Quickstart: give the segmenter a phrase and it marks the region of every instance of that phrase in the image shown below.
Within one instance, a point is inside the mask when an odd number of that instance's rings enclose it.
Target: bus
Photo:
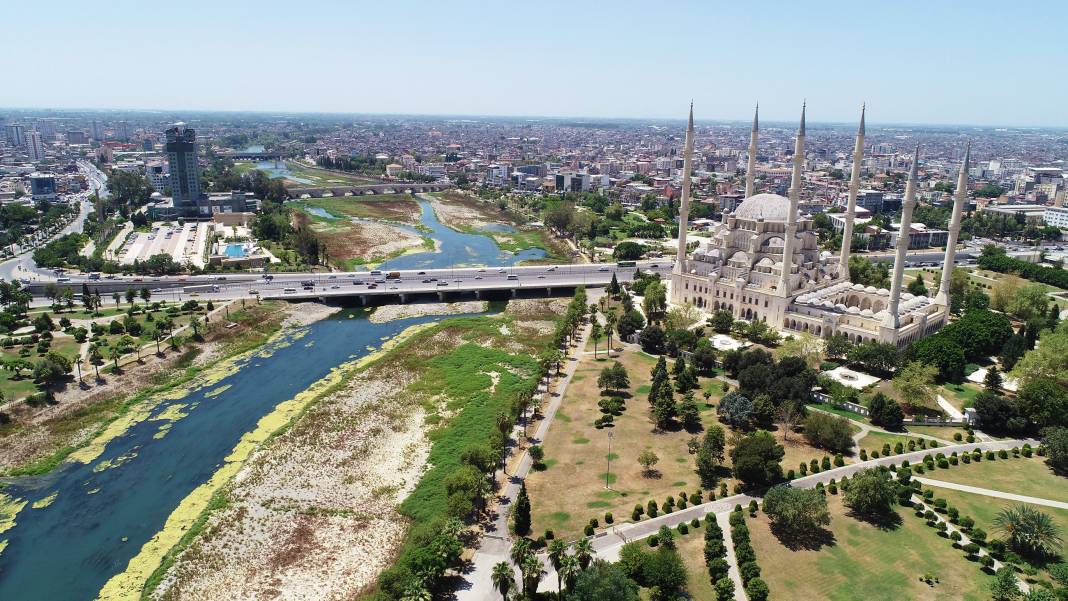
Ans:
[[[626,267],[636,267],[636,261],[618,261],[616,265],[621,268]]]

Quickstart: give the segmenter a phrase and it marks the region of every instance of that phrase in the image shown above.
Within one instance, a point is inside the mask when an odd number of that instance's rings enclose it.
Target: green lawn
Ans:
[[[967,434],[962,428],[950,426],[906,426],[909,432],[931,436],[947,441],[954,441],[953,434],[960,433],[963,437]]]
[[[1044,462],[1043,458],[1035,457],[1030,459],[1013,458],[999,459],[995,461],[984,459],[980,462],[967,465],[961,464],[946,470],[939,470],[927,475],[934,479],[1040,498],[1068,502],[1068,478],[1056,475]]]
[[[691,528],[687,535],[682,536],[675,530],[677,549],[687,569],[687,581],[686,590],[691,601],[717,601],[717,597],[708,574],[707,567],[704,557],[704,523],[702,520],[700,528]]]
[[[936,498],[944,498],[949,505],[957,508],[962,516],[968,516],[975,520],[976,526],[987,532],[988,540],[995,538],[1005,538],[997,530],[995,523],[996,516],[1004,508],[1020,504],[1018,502],[990,497],[982,495],[934,487],[924,486],[934,491]],[[1059,527],[1063,537],[1068,531],[1068,510],[1059,509],[1045,506],[1034,506],[1051,516],[1053,520]],[[1049,580],[1042,571],[1043,565],[1039,562],[1031,563],[1025,558],[1020,558],[1040,571],[1041,579]],[[1064,556],[1064,546],[1060,553]]]
[[[906,448],[909,440],[919,440],[915,437],[909,436],[905,434],[892,434],[877,432],[870,432],[859,441],[858,454],[860,448],[866,449],[869,453],[874,450],[882,452],[883,445],[888,443],[893,450],[896,443],[901,442]]]
[[[988,599],[990,577],[981,572],[978,566],[965,559],[964,554],[914,516],[902,514],[900,525],[892,529],[883,529],[848,516],[838,496],[828,496],[832,519],[828,536],[819,548],[788,549],[771,531],[765,515],[748,520],[754,550],[773,599],[803,599],[841,601],[882,601],[951,599],[977,601]],[[935,585],[927,585],[918,578],[927,571],[939,579]]]
[[[982,391],[981,387],[972,383],[965,383],[961,384],[948,384],[941,387],[939,391],[947,401],[959,410],[963,411],[966,407],[971,407],[974,402],[975,397]]]

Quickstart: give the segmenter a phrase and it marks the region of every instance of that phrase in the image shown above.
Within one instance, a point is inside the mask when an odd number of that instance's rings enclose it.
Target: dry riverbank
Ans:
[[[386,305],[376,308],[370,317],[371,323],[384,323],[400,319],[423,316],[452,315],[466,313],[476,313],[484,311],[487,305],[487,301],[467,301],[465,302],[443,303],[422,303],[402,305]]]

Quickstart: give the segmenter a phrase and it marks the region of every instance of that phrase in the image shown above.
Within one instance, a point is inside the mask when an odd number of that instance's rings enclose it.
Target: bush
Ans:
[[[997,454],[998,458],[1003,459],[1007,459],[1008,457],[1008,453],[1006,450],[1002,449],[997,452]]]
[[[650,500],[647,505],[646,512],[651,519],[657,516],[659,512],[658,510],[658,506],[655,500]]]
[[[684,535],[688,534],[689,530],[689,529],[688,525],[684,522],[678,525],[677,529],[680,535]]]
[[[636,504],[633,510],[633,513],[640,515],[644,514],[645,509],[640,503]]]
[[[544,533],[543,538],[546,540],[553,540],[555,539],[555,535],[553,530],[551,529],[546,529]]]
[[[656,534],[650,536],[647,540],[648,546],[653,547],[657,547],[659,544],[659,536]]]
[[[844,418],[819,412],[812,412],[804,422],[804,435],[810,444],[837,453],[844,453],[853,447],[851,427],[848,421]]]
[[[961,433],[957,432],[953,434],[953,439],[958,442],[962,441],[963,437]]]
[[[734,599],[735,595],[735,586],[733,580],[726,576],[724,576],[717,580],[714,586],[718,599]]]
[[[966,552],[969,555],[977,555],[980,549],[979,545],[973,542],[970,542],[962,546],[962,550]]]
[[[637,522],[641,520],[642,516],[642,514],[637,511],[633,511],[631,515],[631,518],[633,522]]]
[[[614,521],[614,517],[612,513],[610,512],[606,512],[604,516],[604,522],[607,524],[612,524]]]
[[[789,469],[786,475],[786,479],[788,480],[792,480],[796,478],[795,472],[793,469]]]
[[[837,467],[841,467],[845,465],[843,456],[840,453],[835,455],[834,462],[834,466]]]
[[[591,524],[587,524],[584,528],[584,532],[585,536],[593,536],[595,532],[595,528]]]
[[[995,452],[991,451],[987,451],[985,455],[985,459],[992,461],[996,460]]]
[[[743,583],[747,583],[751,580],[760,576],[761,574],[761,570],[755,561],[750,561],[739,565],[739,572],[742,579]]]
[[[868,457],[865,449],[861,449],[860,452],[859,456],[861,461],[865,461],[868,460]]]
[[[959,541],[963,538],[962,537],[961,533],[957,531],[953,531],[949,536],[951,540],[955,541]]]
[[[967,453],[966,453],[961,456],[960,460],[965,464],[970,464],[971,462],[971,455]]]
[[[745,588],[747,596],[750,601],[766,601],[769,596],[769,590],[767,585],[764,581],[757,577],[749,581]]]
[[[693,518],[690,523],[690,527],[696,529],[700,528],[700,520],[696,518]]]
[[[975,436],[972,434],[968,434],[966,438],[966,442],[970,443],[974,443],[975,441]]]

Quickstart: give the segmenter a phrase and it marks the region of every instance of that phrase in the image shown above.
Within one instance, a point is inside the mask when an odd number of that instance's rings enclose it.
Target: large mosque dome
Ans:
[[[733,214],[734,218],[754,221],[761,220],[772,222],[784,222],[788,219],[790,203],[789,199],[778,194],[766,193],[760,193],[746,199],[737,207]]]

